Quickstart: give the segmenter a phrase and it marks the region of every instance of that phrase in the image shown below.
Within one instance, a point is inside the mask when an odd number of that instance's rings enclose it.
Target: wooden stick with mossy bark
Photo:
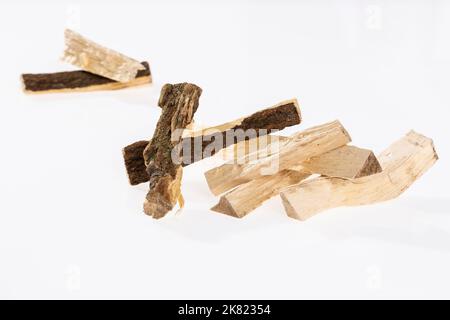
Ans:
[[[162,89],[158,104],[162,109],[162,113],[159,119],[153,136],[151,141],[147,147],[151,156],[147,160],[146,168],[149,179],[149,189],[144,204],[144,212],[154,218],[162,218],[173,208],[178,201],[181,207],[183,202],[181,192],[182,166],[173,156],[174,154],[173,150],[178,146],[181,140],[181,135],[177,135],[177,131],[183,131],[192,121],[199,104],[199,99],[202,92],[201,88],[193,84],[187,83],[174,84],[165,84]]]

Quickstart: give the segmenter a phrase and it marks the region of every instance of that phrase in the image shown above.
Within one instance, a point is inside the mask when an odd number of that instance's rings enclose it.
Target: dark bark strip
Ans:
[[[163,86],[158,104],[162,109],[162,113],[159,119],[152,139],[146,148],[151,156],[148,159],[146,167],[150,183],[150,189],[147,195],[144,205],[144,212],[149,215],[155,218],[160,218],[166,215],[175,205],[181,196],[180,183],[181,185],[182,168],[180,164],[175,164],[172,160],[172,150],[180,141],[173,141],[173,133],[177,130],[185,129],[188,124],[192,122],[193,117],[199,105],[199,99],[202,92],[201,88],[193,84],[185,83],[172,85],[167,84]]]
[[[149,143],[149,141],[142,140],[134,143],[128,146],[123,149],[123,155],[128,176],[131,185],[135,185],[149,181],[149,177],[146,171],[146,167],[143,155],[144,150]]]
[[[80,70],[75,71],[61,72],[56,73],[34,74],[23,74],[22,77],[25,91],[32,92],[39,92],[65,90],[85,90],[90,88],[88,87],[99,86],[113,86],[126,87],[128,83],[119,83],[116,81],[88,72]],[[148,62],[142,62],[142,64],[147,69],[138,71],[135,81],[142,78],[151,76],[150,68]]]
[[[229,129],[219,133],[221,140],[218,145],[215,143],[216,135],[201,136],[193,138],[184,138],[182,142],[183,150],[190,150],[190,154],[181,154],[185,160],[182,164],[184,166],[213,155],[217,151],[230,145],[262,135],[267,134],[274,130],[281,130],[287,127],[299,124],[301,121],[301,117],[296,100],[291,100],[277,106],[259,111],[247,117],[237,125],[233,126]],[[145,142],[136,142],[124,148],[124,157],[130,183],[133,185],[148,181],[149,177],[145,169],[145,159],[150,159],[152,150],[148,149],[144,152],[145,146]],[[238,129],[246,130],[251,129],[256,130],[244,136],[234,135],[234,131]],[[210,154],[203,153],[212,142],[216,148],[212,148]],[[197,144],[202,146],[201,150],[196,150],[193,146]],[[227,136],[232,138],[227,140]]]

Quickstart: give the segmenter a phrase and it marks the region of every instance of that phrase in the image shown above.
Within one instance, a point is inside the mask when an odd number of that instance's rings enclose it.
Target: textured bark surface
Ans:
[[[62,59],[67,62],[81,68],[86,71],[120,82],[130,82],[135,78],[139,70],[145,70],[144,66],[139,62],[113,50],[102,46],[92,41],[69,29],[65,29],[65,51]]]
[[[365,205],[392,199],[400,195],[431,167],[437,161],[438,157],[432,140],[415,132],[410,132],[403,138],[396,142],[378,156],[383,171],[373,175],[351,179],[344,179],[333,177],[318,177],[283,190],[280,194],[287,214],[294,219],[305,220],[322,211],[341,206],[348,206]]]
[[[146,197],[144,205],[144,212],[149,215],[155,218],[160,218],[164,216],[174,207],[176,203],[181,197],[181,191],[180,187],[182,175],[182,169],[181,164],[175,164],[172,160],[172,151],[176,145],[180,142],[181,136],[177,140],[172,138],[175,131],[184,129],[192,122],[193,116],[197,109],[199,104],[199,100],[202,90],[197,85],[186,83],[171,85],[170,83],[163,86],[158,104],[162,109],[162,113],[157,124],[153,137],[146,149],[149,151],[150,156],[146,165],[146,169],[149,177],[150,185],[150,189]]]
[[[243,141],[253,139],[266,134],[299,124],[301,121],[301,115],[297,100],[293,99],[288,101],[283,102],[273,107],[262,110],[240,120],[236,120],[229,123],[234,124],[227,129],[225,124],[216,127],[219,131],[213,128],[202,130],[207,134],[189,139],[183,139],[183,150],[191,150],[190,154],[183,156],[187,163],[192,163],[213,155],[221,149]],[[212,142],[216,148],[210,149],[208,153],[203,152]],[[234,134],[241,130],[245,133],[244,135]],[[194,148],[195,145],[202,145],[202,149]],[[185,147],[190,143],[190,148]],[[215,140],[219,138],[219,143]],[[213,132],[212,134],[207,131]]]
[[[185,166],[213,155],[221,149],[240,142],[245,141],[270,133],[274,130],[281,130],[287,127],[299,124],[301,120],[300,110],[296,99],[285,101],[271,107],[260,111],[248,116],[216,126],[203,129],[184,137],[182,141],[183,150],[190,150],[190,154],[180,153],[184,160],[182,165]],[[143,166],[140,167],[142,171],[138,173],[134,168],[127,169],[129,176],[130,183],[134,185],[143,182],[146,173],[142,170]],[[143,153],[143,159],[140,163],[148,163],[153,151],[149,146]],[[234,135],[233,133],[239,129],[244,130],[254,129],[255,131],[245,135]],[[133,148],[124,148],[135,151],[134,157],[138,157],[141,151]],[[214,144],[217,148],[209,149],[209,153],[204,152],[210,144]],[[219,144],[216,143],[216,136],[220,136],[221,140]],[[135,181],[131,176],[138,177]],[[201,146],[201,148],[195,148],[196,145]],[[227,140],[227,136],[232,138]]]
[[[150,83],[151,81],[151,74],[148,62],[141,62],[145,69],[138,72],[136,78],[130,82],[122,83],[82,70],[55,73],[33,74],[23,74],[22,79],[25,91],[32,93],[63,92],[100,90],[117,89]]]
[[[143,157],[143,152],[146,147],[149,143],[149,141],[142,140],[134,143],[128,146],[123,149],[123,155],[128,176],[130,184],[135,185],[149,181],[149,177],[147,172],[145,163]]]

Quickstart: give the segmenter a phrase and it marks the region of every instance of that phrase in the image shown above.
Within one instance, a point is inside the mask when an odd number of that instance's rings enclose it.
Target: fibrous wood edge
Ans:
[[[139,70],[144,70],[145,68],[141,63],[113,50],[100,45],[86,38],[71,29],[65,29],[65,48],[62,60],[79,67],[86,71],[123,83],[130,82],[135,79]]]
[[[145,149],[150,142],[146,140],[141,140],[143,141],[138,141],[132,144],[127,146],[122,150],[125,166],[127,173],[128,178],[131,185],[135,185],[149,181],[149,176],[146,170],[146,166],[142,156]]]
[[[284,128],[301,123],[301,116],[299,106],[296,99],[292,99],[281,102],[272,107],[261,110],[249,116],[219,125],[199,130],[183,132],[183,138],[182,143],[184,154],[182,154],[184,160],[182,165],[185,166],[215,154],[215,152],[233,145],[242,141],[251,140]],[[129,176],[130,183],[134,185],[140,183],[148,181],[145,177],[146,173],[144,169],[145,164],[152,155],[149,148],[143,150],[137,149],[134,143],[124,148],[124,159],[126,164],[128,158],[133,158],[135,162],[140,162],[141,166],[135,166],[131,168],[126,168]],[[245,130],[250,129],[256,130],[250,134],[241,136],[237,136],[232,141],[226,139],[227,134],[231,134],[239,129]],[[213,137],[217,134],[223,138],[220,144],[216,144]],[[134,181],[130,174],[139,178]],[[216,148],[210,149],[211,143]],[[195,147],[200,145],[200,149]],[[237,149],[237,151],[242,151],[242,149]],[[138,157],[142,157],[141,161]],[[142,147],[142,144],[137,145]],[[137,171],[139,167],[141,170]]]
[[[175,205],[178,200],[182,204],[181,188],[182,168],[181,164],[174,163],[173,159],[172,152],[181,139],[181,134],[178,140],[174,139],[174,132],[178,130],[184,130],[192,121],[199,104],[199,99],[202,92],[201,88],[193,84],[186,83],[174,84],[165,84],[162,89],[158,104],[162,109],[162,113],[156,126],[155,131],[149,146],[147,146],[151,151],[152,156],[146,164],[146,168],[149,178],[149,189],[144,204],[144,212],[154,218],[161,218],[167,214]]]
[[[382,173],[354,179],[344,179],[325,177],[319,177],[284,190],[281,194],[282,201],[288,216],[301,220],[305,220],[324,210],[341,206],[349,206],[364,205],[389,200],[395,198],[401,194],[436,162],[438,158],[432,140],[418,133],[412,131],[380,154],[378,158],[383,169]]]
[[[211,210],[237,217],[242,218],[270,198],[279,194],[281,190],[288,187],[299,183],[313,174],[318,174],[349,179],[374,174],[381,172],[381,166],[372,151],[352,146],[343,146],[310,159],[293,168],[283,170],[273,175],[263,176],[238,186],[234,189],[221,196],[218,204],[211,209]]]
[[[250,181],[264,175],[274,174],[278,172],[295,166],[311,158],[345,145],[351,141],[351,138],[339,121],[335,121],[311,128],[293,135],[290,140],[285,143],[278,153],[272,155],[256,161],[243,161],[243,163],[227,163],[204,173],[209,187],[211,191],[214,195],[218,195],[231,189],[239,185]]]
[[[115,90],[143,85],[151,83],[152,80],[149,66],[147,62],[141,62],[145,66],[145,70],[140,70],[137,75],[136,78],[129,82],[123,83],[119,82],[82,70],[63,72],[39,74],[24,74],[20,77],[22,78],[23,89],[25,93],[34,94],[59,93],[84,92],[89,92],[103,90]]]

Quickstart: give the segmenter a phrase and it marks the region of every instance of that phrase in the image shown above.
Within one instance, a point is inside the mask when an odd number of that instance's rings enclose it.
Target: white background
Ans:
[[[450,76],[450,3],[446,1],[253,1],[202,1],[125,1],[117,5],[106,1],[2,1],[0,5],[0,146],[0,298],[428,298],[450,298],[450,203],[448,187]],[[156,104],[163,83],[194,82],[204,89],[195,121],[209,125],[222,123],[293,97],[298,97],[305,122],[282,133],[289,133],[338,118],[352,135],[354,144],[372,149],[377,153],[412,129],[433,138],[441,160],[397,200],[372,206],[329,210],[303,223],[287,217],[277,196],[240,221],[208,210],[218,200],[209,192],[202,173],[213,165],[208,160],[185,168],[183,186],[186,208],[157,222],[141,212],[147,186],[129,187],[121,154],[122,146],[151,136],[160,112]],[[115,92],[31,96],[23,94],[19,78],[21,73],[72,70],[71,66],[58,61],[63,49],[63,29],[69,25],[88,37],[135,58],[150,61],[154,85]]]

